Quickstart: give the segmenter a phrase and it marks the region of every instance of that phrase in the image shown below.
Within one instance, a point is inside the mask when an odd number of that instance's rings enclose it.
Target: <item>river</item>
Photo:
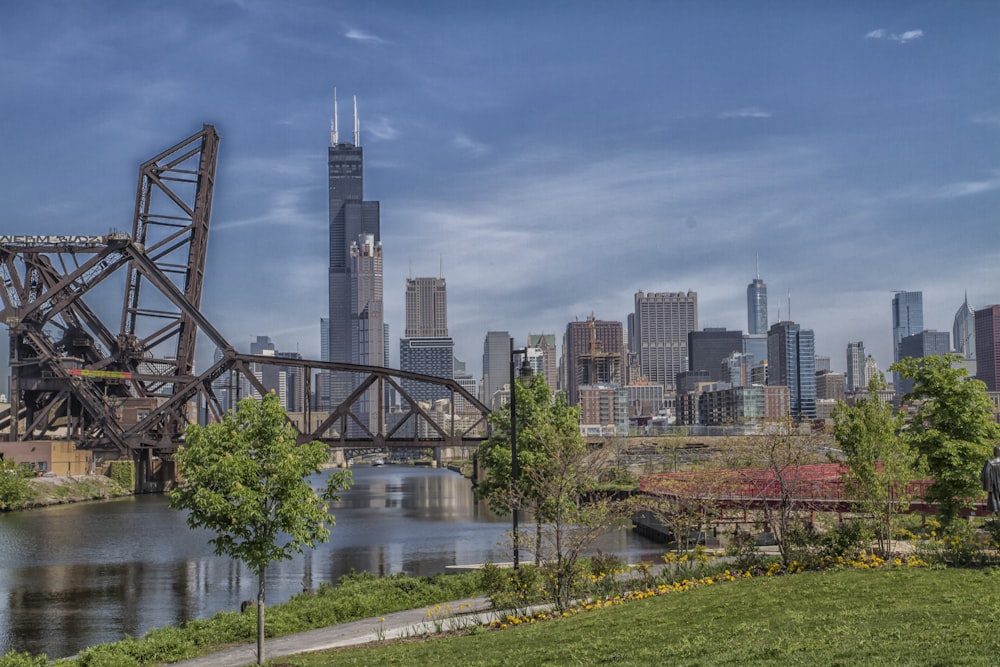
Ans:
[[[0,654],[13,650],[47,654],[50,658],[71,656],[87,646],[143,634],[150,629],[239,608],[240,601],[256,597],[256,579],[242,564],[214,554],[208,542],[212,533],[187,528],[184,514],[168,508],[165,496],[144,495],[103,502],[73,504],[0,515],[0,601]],[[354,468],[354,485],[331,510],[336,520],[329,542],[292,560],[273,564],[268,571],[266,598],[269,604],[283,602],[306,587],[314,587],[354,570],[385,574],[404,572],[415,575],[432,575],[446,571],[447,566],[510,560],[509,548],[502,545],[510,519],[493,516],[483,504],[474,501],[469,481],[450,471],[390,465]],[[595,547],[631,561],[656,558],[663,548],[626,529],[609,531]],[[317,489],[325,484],[321,475],[311,481]]]

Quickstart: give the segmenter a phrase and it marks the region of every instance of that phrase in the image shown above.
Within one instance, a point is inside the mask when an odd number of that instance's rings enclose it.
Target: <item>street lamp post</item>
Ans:
[[[511,501],[512,517],[513,569],[518,569],[519,563],[519,491],[518,487],[519,475],[519,463],[517,453],[517,436],[515,374],[515,356],[519,354],[523,355],[523,361],[520,375],[525,378],[531,374],[531,369],[527,359],[527,348],[514,349],[513,337],[510,341],[510,409],[511,467],[511,483],[512,497]]]

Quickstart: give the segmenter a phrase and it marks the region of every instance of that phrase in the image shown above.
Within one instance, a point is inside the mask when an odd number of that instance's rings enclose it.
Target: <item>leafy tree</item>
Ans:
[[[485,499],[493,511],[500,513],[513,511],[517,508],[525,509],[537,515],[538,506],[543,499],[531,482],[539,476],[527,474],[547,462],[545,444],[553,434],[580,439],[578,428],[578,410],[568,407],[562,394],[553,398],[551,390],[542,376],[536,375],[531,378],[515,382],[515,391],[517,426],[517,458],[520,473],[517,486],[513,486],[511,447],[511,412],[509,403],[488,415],[491,436],[480,444],[478,458],[487,474],[477,487],[478,497]],[[521,536],[516,534],[511,536],[516,549],[520,546]],[[535,552],[536,562],[540,562],[540,554]],[[536,542],[540,526],[536,523]]]
[[[7,510],[16,508],[26,501],[31,494],[31,486],[24,469],[14,460],[0,458],[0,509]],[[35,476],[32,471],[30,477]]]
[[[949,355],[902,359],[889,368],[904,378],[914,380],[913,389],[902,398],[909,407],[903,437],[919,454],[920,462],[934,481],[926,492],[926,500],[938,503],[938,514],[944,527],[949,527],[971,498],[981,494],[979,477],[983,461],[990,456],[991,448],[1000,435],[1000,429],[994,419],[993,405],[981,380],[967,378],[966,369],[951,365],[960,357]]]
[[[880,373],[869,382],[867,397],[857,399],[851,407],[840,401],[833,411],[834,426],[833,433],[843,452],[846,470],[843,476],[846,491],[855,499],[857,511],[873,532],[879,554],[886,558],[893,551],[893,535],[898,515],[908,507],[906,486],[913,476],[915,457],[912,450],[899,434],[903,425],[903,415],[894,413],[892,404],[882,401],[878,392],[887,386]]]
[[[215,532],[217,536],[210,541],[218,555],[225,555],[241,561],[258,577],[257,612],[257,664],[263,663],[265,573],[270,562],[291,559],[293,555],[329,539],[328,521],[332,526],[335,518],[327,512],[327,501],[335,499],[338,491],[348,488],[351,482],[349,470],[331,474],[322,497],[315,492],[305,478],[318,471],[328,459],[327,447],[317,440],[300,446],[296,441],[297,433],[289,422],[277,396],[271,392],[262,399],[246,398],[220,422],[206,426],[190,425],[185,432],[185,444],[176,453],[179,477],[184,481],[170,493],[170,507],[188,511],[187,523],[191,528],[202,527]]]

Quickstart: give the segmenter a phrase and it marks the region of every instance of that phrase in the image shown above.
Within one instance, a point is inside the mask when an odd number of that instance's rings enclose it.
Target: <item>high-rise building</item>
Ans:
[[[857,390],[866,388],[868,384],[862,384],[864,381],[864,370],[866,354],[863,341],[848,342],[846,356],[847,366],[846,379],[847,391],[852,392]]]
[[[604,384],[624,385],[624,336],[621,322],[597,320],[592,316],[585,322],[576,321],[568,323],[563,340],[563,355],[562,364],[564,376],[562,386],[566,391],[568,405],[579,405],[579,387],[583,385]]]
[[[845,378],[844,374],[827,371],[818,371],[816,373],[816,388],[817,400],[831,400],[836,401],[845,399],[845,390],[844,388]]]
[[[791,416],[798,421],[816,419],[815,341],[813,331],[802,329],[799,324],[789,321],[781,321],[771,326],[768,333],[768,386],[787,386],[789,390],[789,407]]]
[[[673,394],[676,389],[676,377],[679,372],[687,370],[688,346],[688,334],[698,329],[697,293],[692,291],[671,293],[645,293],[640,291],[634,294],[634,312],[630,316],[630,349],[638,354],[641,374],[651,383],[662,384],[666,393]]]
[[[382,247],[372,234],[361,234],[351,248],[351,267],[350,271],[351,295],[351,352],[354,363],[373,366],[385,366],[385,329],[384,325]],[[363,395],[355,406],[355,412],[374,434],[380,431],[381,416],[376,409],[379,404],[376,387],[372,387]],[[364,377],[357,377],[354,382],[360,382]]]
[[[419,277],[406,279],[405,307],[406,323],[404,336],[408,338],[429,337],[448,337],[447,301],[446,282],[444,278]]]
[[[1000,391],[1000,305],[992,305],[975,311],[975,333],[977,370],[976,377],[985,383],[988,391],[995,392]]]
[[[405,305],[406,329],[404,338],[400,339],[400,355],[399,366],[401,370],[448,379],[453,378],[455,370],[454,353],[454,341],[448,334],[446,282],[443,278],[408,278],[406,282]],[[445,387],[403,378],[402,387],[414,400],[427,401],[450,398],[451,392]]]
[[[483,375],[482,392],[479,400],[487,406],[493,408],[499,407],[494,402],[494,397],[504,386],[509,384],[512,342],[509,332],[505,331],[489,331],[485,336],[482,369]]]
[[[335,94],[330,146],[328,152],[329,205],[329,360],[334,362],[367,363],[358,358],[357,330],[362,312],[356,309],[357,297],[356,288],[357,282],[352,274],[355,263],[351,250],[356,247],[363,252],[379,247],[377,260],[381,265],[379,201],[364,201],[363,188],[363,151],[361,145],[356,99],[354,106],[354,129],[352,143],[339,141],[337,106]],[[340,404],[354,388],[347,373],[336,373],[331,384],[331,404]],[[377,330],[377,337],[382,338],[382,314],[370,311],[364,314],[366,336]],[[384,360],[383,344],[368,346],[368,358]],[[380,268],[378,292],[372,300],[382,303]],[[363,240],[359,244],[358,239],[370,239],[370,245]],[[383,355],[372,354],[383,349]]]
[[[921,358],[933,356],[944,356],[950,352],[950,337],[948,332],[940,332],[932,330],[924,330],[920,332],[904,337],[900,344],[900,359],[909,358]],[[900,378],[899,383],[895,388],[898,395],[909,393],[913,388],[914,384],[913,379]]]
[[[963,356],[967,359],[976,359],[975,326],[975,311],[968,301],[967,291],[964,300],[955,315],[952,333],[954,348],[955,352]]]
[[[549,387],[555,393],[558,387],[557,354],[555,335],[549,334],[528,334],[527,345],[530,348],[535,348],[541,351],[542,356],[541,360],[542,372]]]
[[[722,367],[723,361],[735,353],[742,353],[743,347],[743,333],[739,331],[729,331],[724,328],[706,328],[701,331],[693,331],[688,333],[688,371],[708,370],[709,380],[718,382],[722,380]]]
[[[767,286],[760,277],[758,268],[756,277],[747,287],[748,334],[766,334],[768,330],[767,295]]]
[[[743,354],[753,356],[753,363],[767,362],[767,336],[766,332],[762,334],[744,334],[743,339]]]
[[[863,377],[864,383],[864,388],[866,388],[873,378],[874,378],[881,373],[881,371],[876,360],[873,355],[869,354],[865,356],[864,369],[864,373]]]
[[[896,362],[902,359],[900,347],[903,338],[923,331],[922,292],[918,291],[911,292],[903,291],[896,291],[892,300],[893,352],[894,356],[892,361]],[[899,394],[900,379],[897,373],[893,372],[893,385]]]
[[[753,356],[738,352],[734,352],[721,362],[720,366],[721,376],[720,381],[735,387],[748,386],[752,384],[752,378]]]
[[[815,359],[815,369],[817,373],[828,372],[832,372],[831,361],[830,356],[821,355],[817,355]]]
[[[422,374],[451,380],[454,376],[454,340],[450,337],[443,337],[417,337],[400,339],[400,370]],[[451,392],[447,387],[418,381],[404,377],[401,381],[403,390],[415,400],[428,401],[450,398]]]

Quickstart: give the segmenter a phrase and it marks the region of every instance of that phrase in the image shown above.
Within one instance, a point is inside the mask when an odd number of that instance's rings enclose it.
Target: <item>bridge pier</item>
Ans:
[[[347,460],[346,460],[343,448],[332,448],[330,451],[329,460],[328,462],[336,467],[341,468],[347,467]]]

